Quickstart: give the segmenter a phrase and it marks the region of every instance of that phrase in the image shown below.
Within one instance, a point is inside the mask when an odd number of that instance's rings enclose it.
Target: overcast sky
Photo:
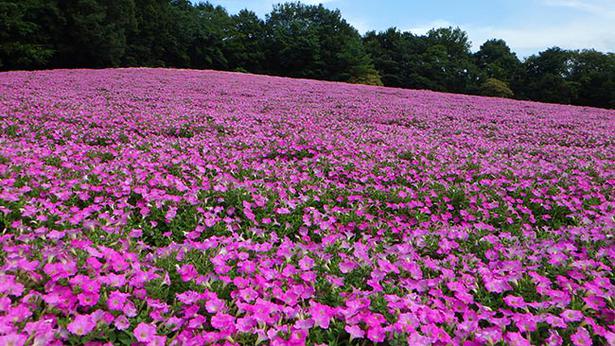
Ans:
[[[593,48],[605,52],[615,52],[615,0],[429,0],[306,0],[302,2],[313,4],[322,3],[327,7],[340,9],[343,17],[362,33],[369,30],[382,30],[394,26],[401,30],[421,34],[434,27],[451,26],[459,26],[468,33],[475,51],[488,38],[503,38],[521,58],[553,46],[571,49]],[[271,10],[272,5],[282,1],[268,0],[211,0],[210,2],[224,6],[231,13],[235,13],[245,7],[252,10],[262,17]]]

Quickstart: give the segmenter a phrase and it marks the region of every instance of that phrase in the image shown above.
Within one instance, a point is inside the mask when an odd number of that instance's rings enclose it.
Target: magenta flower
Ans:
[[[561,313],[561,315],[566,322],[577,322],[583,319],[584,316],[582,312],[577,310],[566,310]]]
[[[563,344],[563,340],[561,336],[556,332],[552,332],[549,336],[546,341],[546,345],[551,346],[560,346]]]
[[[577,346],[589,346],[593,345],[593,343],[588,331],[583,327],[579,327],[575,333],[571,336],[571,340],[574,345]]]
[[[308,256],[304,256],[300,261],[299,259],[299,265],[302,270],[309,270],[313,268],[314,266],[314,260]]]
[[[365,336],[365,332],[357,325],[348,325],[345,327],[345,331],[349,333],[351,337],[351,339],[359,338],[363,338]]]
[[[84,336],[88,334],[96,328],[96,324],[91,316],[87,315],[76,315],[71,323],[70,322],[67,326],[68,331],[76,335],[80,336]]]
[[[1,345],[12,346],[21,346],[25,345],[25,344],[28,339],[27,335],[20,334],[16,333],[11,333],[4,335],[0,336],[0,343]]]
[[[511,346],[531,346],[531,343],[524,337],[519,333],[517,332],[509,332],[506,334],[506,338]]]
[[[195,268],[192,264],[184,264],[178,269],[178,273],[179,273],[182,280],[185,281],[189,281],[194,279],[198,274],[198,273]]]
[[[130,325],[130,323],[126,316],[121,315],[117,317],[114,322],[115,327],[119,330],[126,330]]]
[[[316,325],[326,330],[329,326],[330,321],[334,314],[333,309],[325,305],[320,304],[316,303],[313,303],[310,308],[310,314]]]
[[[512,296],[510,295],[503,298],[504,302],[511,307],[516,308],[523,308],[527,305],[526,304],[522,297]]]
[[[512,288],[505,280],[499,279],[488,278],[484,279],[486,289],[490,292],[495,293],[501,293],[512,289]]]
[[[116,291],[112,291],[109,295],[107,302],[107,304],[110,310],[112,310],[121,311],[123,308],[128,296],[128,294],[123,293]]]
[[[215,328],[221,331],[226,331],[224,332],[232,333],[235,329],[235,318],[228,314],[220,312],[211,317],[211,325]]]
[[[225,304],[223,300],[217,298],[214,298],[207,300],[205,304],[206,309],[208,312],[213,314],[218,312],[219,311],[224,308]]]
[[[371,341],[377,343],[383,342],[385,340],[386,334],[385,329],[379,326],[369,327],[367,334],[367,338]]]
[[[82,292],[84,293],[80,293],[77,297],[80,305],[86,307],[91,307],[97,304],[97,303],[99,299],[99,295],[100,294],[96,293]]]
[[[148,343],[154,340],[155,337],[157,332],[157,328],[154,325],[141,322],[137,326],[134,330],[133,333],[138,341],[141,342]]]

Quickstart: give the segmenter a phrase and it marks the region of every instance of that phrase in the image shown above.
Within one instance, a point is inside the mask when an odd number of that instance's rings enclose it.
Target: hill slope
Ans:
[[[55,338],[65,343],[98,341],[195,344],[225,340],[248,345],[264,339],[274,344],[332,343],[347,344],[349,340],[420,344],[482,344],[502,342],[512,344],[556,342],[614,342],[608,323],[613,320],[613,208],[615,111],[428,92],[208,71],[148,69],[114,69],[0,73],[0,227],[3,231],[0,258],[0,339],[4,342],[34,338],[44,344]],[[36,327],[24,328],[25,322],[36,322]]]

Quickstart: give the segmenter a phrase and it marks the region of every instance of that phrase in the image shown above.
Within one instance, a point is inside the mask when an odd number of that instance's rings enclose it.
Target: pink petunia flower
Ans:
[[[129,321],[125,316],[121,315],[117,317],[114,322],[115,327],[119,330],[125,330],[130,326],[130,322]]]
[[[307,256],[305,256],[300,260],[299,261],[299,265],[302,270],[309,270],[313,268],[314,266],[314,261],[311,257]]]
[[[96,324],[91,316],[87,315],[76,315],[72,322],[67,325],[68,331],[75,335],[82,336],[89,334],[96,326]]]
[[[316,325],[326,330],[329,326],[330,321],[333,316],[333,310],[328,306],[317,303],[312,303],[310,310],[310,314]]]
[[[345,327],[345,331],[349,333],[351,337],[351,339],[362,338],[365,336],[365,331],[364,331],[357,325],[346,325]]]
[[[514,346],[531,346],[531,343],[524,337],[519,333],[517,332],[509,332],[506,334],[506,338],[508,341],[509,345]]]
[[[142,342],[147,343],[153,340],[156,335],[157,329],[154,325],[141,322],[137,326],[134,330],[133,332],[136,338],[139,342]]]
[[[21,334],[17,333],[12,333],[0,336],[0,345],[11,346],[21,346],[25,345],[26,341],[28,340],[28,336],[26,335]]]
[[[593,343],[589,333],[584,327],[579,327],[576,332],[572,335],[571,334],[571,339],[572,343],[576,346],[589,346],[593,345]]]
[[[107,304],[110,310],[121,311],[123,308],[128,296],[128,294],[117,291],[113,291],[109,296],[107,302]]]
[[[561,315],[566,322],[577,322],[583,319],[583,315],[584,316],[582,312],[578,310],[569,310],[562,311]]]
[[[367,338],[371,341],[377,343],[383,342],[385,340],[386,334],[385,329],[379,326],[369,327],[367,334]]]

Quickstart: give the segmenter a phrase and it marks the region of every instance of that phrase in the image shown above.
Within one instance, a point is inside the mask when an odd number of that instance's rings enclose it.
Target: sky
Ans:
[[[505,40],[514,52],[522,58],[554,46],[569,49],[591,48],[605,52],[615,52],[615,0],[446,0],[303,0],[304,3],[313,4],[323,3],[325,7],[340,10],[343,17],[361,33],[371,30],[380,31],[392,27],[418,34],[423,34],[433,27],[459,27],[467,32],[472,43],[472,49],[476,51],[485,40],[492,38],[500,38]],[[252,10],[263,18],[272,8],[273,4],[284,1],[278,0],[210,0],[211,3],[224,6],[230,13],[235,13],[244,8]]]

